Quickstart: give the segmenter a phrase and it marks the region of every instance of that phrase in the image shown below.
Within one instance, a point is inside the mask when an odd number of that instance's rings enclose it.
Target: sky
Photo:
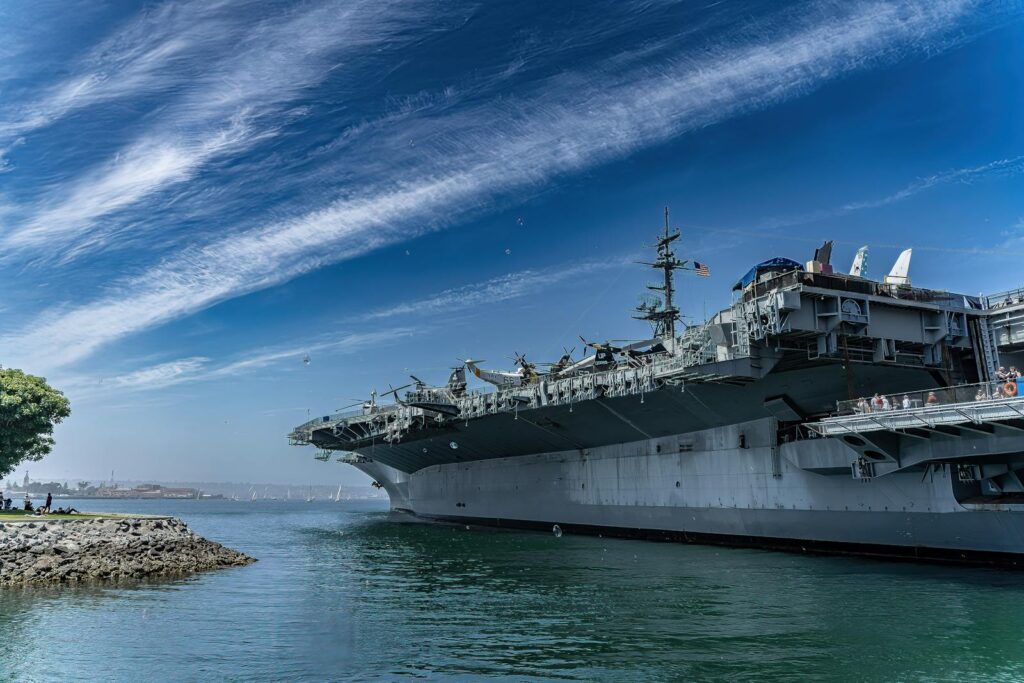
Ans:
[[[33,479],[136,479],[358,484],[368,480],[351,467],[314,461],[312,449],[287,445],[290,427],[408,381],[409,374],[440,383],[461,357],[487,358],[487,367],[509,368],[513,352],[544,362],[587,339],[643,339],[650,330],[630,314],[654,273],[637,264],[662,226],[664,206],[683,235],[679,255],[710,265],[711,278],[680,278],[683,313],[691,323],[728,304],[731,285],[754,263],[778,255],[806,262],[823,239],[835,239],[833,263],[843,271],[860,245],[869,245],[868,277],[881,278],[903,248],[914,248],[911,276],[916,285],[976,294],[1024,286],[1024,5],[1014,1],[600,2],[473,3],[436,0],[75,2],[6,0],[0,14],[0,364],[43,376],[70,397],[73,415],[57,429],[54,453],[27,467]]]

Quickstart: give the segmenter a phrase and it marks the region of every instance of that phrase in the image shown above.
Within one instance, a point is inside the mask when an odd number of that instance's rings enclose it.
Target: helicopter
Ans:
[[[456,416],[462,411],[453,401],[455,394],[451,386],[441,387],[431,386],[414,375],[409,375],[413,382],[397,388],[389,386],[389,391],[384,394],[393,394],[396,404],[403,406],[417,408],[449,416]],[[398,392],[413,386],[415,390],[407,393],[404,399],[399,398]],[[452,380],[448,380],[451,385]]]
[[[516,354],[513,358],[519,368],[514,372],[486,370],[478,366],[485,360],[464,359],[462,361],[477,378],[485,382],[501,387],[521,387],[537,378],[536,366],[526,360],[524,355]]]
[[[573,364],[572,355],[575,351],[575,346],[570,349],[563,346],[563,355],[556,361],[552,363],[542,363],[541,365],[548,367],[548,373],[556,376]]]
[[[376,400],[378,393],[376,390],[372,390],[370,396],[370,400],[360,399],[348,399],[354,402],[350,404],[337,409],[336,412],[344,411],[359,406],[364,414],[371,414],[376,412],[377,406]]]

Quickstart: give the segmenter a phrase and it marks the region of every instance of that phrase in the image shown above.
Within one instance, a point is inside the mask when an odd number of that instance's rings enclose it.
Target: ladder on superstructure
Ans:
[[[980,346],[981,356],[979,364],[979,371],[987,376],[983,378],[988,381],[995,380],[999,365],[998,348],[993,338],[993,333],[986,316],[981,316],[975,319],[975,329]],[[989,306],[985,305],[985,311]]]
[[[999,350],[992,338],[992,330],[988,325],[988,318],[984,317],[977,318],[978,341],[981,342],[981,355],[985,373],[985,379],[991,381],[995,379],[995,373],[999,367]]]

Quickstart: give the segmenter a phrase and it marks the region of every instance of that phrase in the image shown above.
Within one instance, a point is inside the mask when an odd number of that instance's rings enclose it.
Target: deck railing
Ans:
[[[1024,288],[1018,288],[1016,289],[1000,292],[982,297],[986,308],[991,309],[1002,308],[1017,305],[1024,303]]]
[[[887,413],[933,406],[996,400],[1024,395],[1024,380],[1015,380],[999,381],[887,394],[877,394],[837,402],[837,415],[880,413]]]

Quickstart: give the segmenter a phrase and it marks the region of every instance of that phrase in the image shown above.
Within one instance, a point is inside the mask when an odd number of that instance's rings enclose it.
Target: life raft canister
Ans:
[[[1006,396],[1016,396],[1018,392],[1018,387],[1016,382],[1008,382],[1004,384],[1003,390]]]

